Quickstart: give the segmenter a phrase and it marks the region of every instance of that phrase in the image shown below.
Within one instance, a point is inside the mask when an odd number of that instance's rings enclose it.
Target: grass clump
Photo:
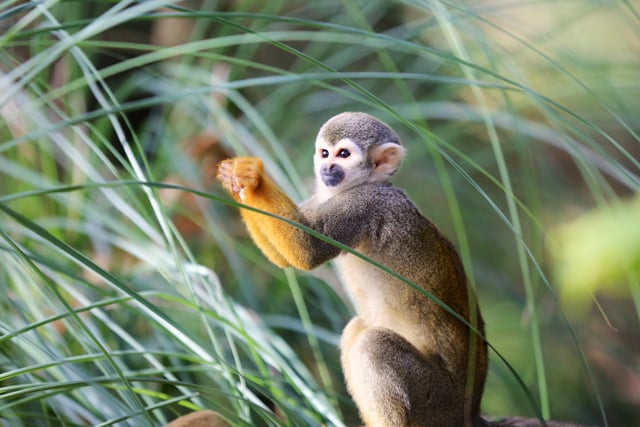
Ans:
[[[609,279],[621,293],[594,286],[579,314],[556,298],[563,276],[555,276],[554,246],[563,244],[557,226],[587,211],[614,209],[638,192],[640,181],[638,154],[638,12],[632,3],[510,3],[339,1],[309,2],[125,1],[0,1],[0,425],[159,425],[198,407],[215,409],[237,425],[355,425],[358,419],[342,383],[337,347],[340,331],[350,315],[348,302],[328,265],[312,275],[280,270],[268,264],[246,237],[236,211],[212,180],[217,161],[236,154],[260,155],[277,182],[298,201],[310,193],[312,141],[322,122],[339,111],[364,110],[392,124],[412,153],[396,180],[458,245],[487,321],[489,339],[518,374],[518,379],[494,354],[483,408],[487,414],[540,415],[600,425],[628,424],[640,419],[634,391],[639,293],[637,264],[625,263]]]

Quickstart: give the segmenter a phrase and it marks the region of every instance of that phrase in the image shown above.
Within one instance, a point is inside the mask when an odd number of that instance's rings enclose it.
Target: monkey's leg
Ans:
[[[451,376],[438,358],[421,354],[413,345],[390,329],[378,327],[368,327],[362,318],[354,317],[344,330],[341,341],[341,359],[348,389],[356,403],[367,427],[384,427],[388,426],[409,427],[459,427],[463,425],[463,406],[464,392],[463,388],[456,386]]]

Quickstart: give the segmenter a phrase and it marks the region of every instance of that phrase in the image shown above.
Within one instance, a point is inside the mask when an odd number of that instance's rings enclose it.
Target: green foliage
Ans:
[[[411,153],[396,180],[458,246],[481,303],[490,341],[518,376],[494,353],[482,411],[490,415],[541,415],[600,425],[631,425],[640,421],[637,385],[639,291],[636,264],[615,257],[606,263],[633,298],[620,300],[603,293],[596,310],[569,323],[559,305],[547,255],[556,225],[589,208],[613,205],[639,191],[640,181],[637,69],[640,59],[639,13],[634,3],[566,2],[306,1],[32,1],[0,0],[0,418],[0,425],[161,425],[181,413],[204,407],[218,410],[237,425],[355,425],[358,419],[342,383],[336,343],[351,311],[329,265],[310,275],[271,267],[247,239],[235,209],[211,180],[216,161],[235,153],[261,156],[277,182],[299,201],[310,192],[311,156],[316,129],[331,115],[346,110],[368,111],[393,125]],[[620,249],[616,236],[593,233],[595,245]],[[571,297],[581,300],[600,283],[574,287]],[[580,271],[582,261],[566,256],[571,270]],[[633,215],[623,222],[635,234]]]
[[[633,200],[595,209],[561,226],[557,232],[553,234],[553,242],[556,273],[565,305],[565,309],[575,315],[584,315],[588,309],[593,295],[599,292],[610,297],[627,298],[633,293],[637,298],[637,288],[640,277],[640,228],[637,223],[640,216],[640,197],[636,196]]]

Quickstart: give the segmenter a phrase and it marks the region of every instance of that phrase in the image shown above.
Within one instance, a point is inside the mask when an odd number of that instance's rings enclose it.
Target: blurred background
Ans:
[[[263,157],[269,173],[298,202],[311,194],[313,142],[318,129],[331,115],[348,110],[366,111],[393,125],[410,152],[395,181],[457,245],[486,319],[488,340],[494,347],[483,404],[483,414],[540,416],[602,426],[631,426],[640,424],[640,107],[640,3],[633,1],[379,1],[375,0],[281,1],[0,1],[0,426],[159,425],[199,407],[218,410],[235,425],[358,425],[357,412],[344,388],[337,345],[341,330],[353,312],[330,264],[308,274],[271,266],[250,241],[236,210],[214,180],[217,161],[237,154]]]

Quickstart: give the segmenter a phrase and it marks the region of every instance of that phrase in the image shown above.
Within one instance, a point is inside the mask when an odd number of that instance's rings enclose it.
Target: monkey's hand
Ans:
[[[263,163],[259,158],[249,157],[239,157],[221,162],[219,166],[218,177],[222,184],[233,196],[235,200],[253,209],[240,208],[240,212],[250,234],[254,241],[271,262],[280,267],[293,266],[300,269],[309,270],[314,268],[339,254],[339,249],[310,235],[300,228],[283,221],[279,217],[303,224],[308,223],[307,219],[294,202],[276,184],[264,171]],[[265,215],[259,211],[263,211],[272,215]]]
[[[289,218],[298,219],[296,206],[268,177],[264,172],[263,162],[259,158],[251,157],[239,157],[222,161],[218,167],[217,177],[225,189],[229,191],[235,200],[249,206]],[[281,267],[288,267],[292,265],[283,252],[287,246],[281,243],[291,240],[287,236],[293,233],[285,231],[287,225],[280,221],[246,209],[240,209],[241,214],[249,232],[254,241],[267,257],[275,264]]]
[[[255,157],[239,157],[222,161],[219,165],[217,176],[218,180],[222,183],[223,187],[229,191],[237,201],[244,201],[246,192],[252,192],[259,187],[264,168],[262,160]]]

